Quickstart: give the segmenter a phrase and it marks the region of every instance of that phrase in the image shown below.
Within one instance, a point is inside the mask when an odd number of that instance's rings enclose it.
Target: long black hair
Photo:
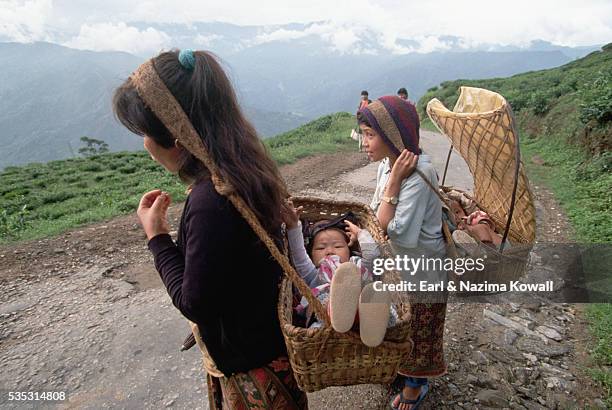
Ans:
[[[287,190],[278,170],[252,125],[245,117],[238,103],[233,87],[217,58],[210,52],[194,51],[195,63],[193,69],[187,69],[181,65],[178,59],[179,50],[164,52],[153,58],[153,64],[159,76],[184,110],[218,168],[222,178],[231,185],[255,213],[266,230],[278,240],[281,224],[281,208],[287,195]],[[175,139],[163,124],[144,103],[129,78],[115,92],[113,99],[113,109],[118,120],[131,131],[142,136],[148,136],[164,148],[174,147]],[[201,161],[184,148],[181,153],[178,176],[185,182],[193,184],[211,176]]]

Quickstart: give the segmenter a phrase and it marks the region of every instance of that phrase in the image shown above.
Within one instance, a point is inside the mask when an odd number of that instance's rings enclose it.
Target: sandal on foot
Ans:
[[[364,287],[361,293],[359,303],[359,319],[360,337],[363,343],[370,347],[375,347],[381,344],[384,338],[389,320],[390,310],[390,298],[388,292],[379,292],[374,289],[374,284],[370,283]]]
[[[400,398],[398,406],[396,407],[393,406],[393,402],[395,401],[395,397],[390,404],[391,409],[395,410],[399,410],[399,405],[404,404],[412,405],[411,410],[418,410],[418,409],[428,394],[429,386],[427,382],[426,384],[420,385],[421,389],[418,398],[412,400],[405,397],[402,390],[400,390],[399,395]]]
[[[359,270],[356,265],[350,262],[346,262],[338,266],[331,281],[329,299],[329,305],[331,324],[333,329],[338,332],[343,333],[349,331],[352,327],[354,323],[359,303],[359,298],[361,291],[361,276]]]

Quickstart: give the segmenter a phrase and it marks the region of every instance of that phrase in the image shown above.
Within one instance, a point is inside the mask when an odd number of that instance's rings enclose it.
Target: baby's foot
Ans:
[[[370,283],[364,287],[360,295],[359,308],[359,320],[360,336],[363,343],[370,347],[375,347],[381,344],[384,338],[389,321],[390,309],[390,298],[388,292],[379,292],[374,289],[374,283]]]
[[[332,327],[338,332],[346,332],[350,330],[353,325],[359,304],[359,298],[361,291],[361,277],[358,269],[356,265],[349,262],[344,262],[336,270],[333,276],[330,287],[329,306],[331,322]]]
[[[482,256],[482,251],[477,241],[465,231],[457,229],[452,234],[452,238],[456,245],[462,249],[470,256],[476,258]]]

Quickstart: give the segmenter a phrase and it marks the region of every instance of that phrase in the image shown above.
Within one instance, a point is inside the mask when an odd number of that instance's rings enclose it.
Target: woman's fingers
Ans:
[[[416,163],[418,160],[418,155],[415,154],[411,152],[411,154],[409,158],[409,162],[412,164],[416,164]]]
[[[399,166],[402,176],[405,177],[409,176],[416,167],[418,160],[418,155],[415,155],[414,153],[407,150],[403,150],[401,158],[398,158],[397,162]]]
[[[152,205],[151,204],[151,209],[155,209],[161,211],[159,212],[165,213],[167,210],[171,200],[169,196],[170,195],[165,192],[161,192],[155,199]]]
[[[158,189],[151,191],[144,194],[141,199],[138,207],[137,214],[141,215],[146,212],[148,213],[149,210],[160,212],[162,215],[166,213],[171,203],[171,198],[169,194]]]
[[[157,190],[153,190],[146,193],[142,196],[139,204],[139,208],[150,208],[153,204],[155,200],[162,192],[160,189],[155,189]]]
[[[413,160],[414,154],[406,149],[402,152],[402,156],[401,157],[402,163],[409,163]]]
[[[407,166],[414,163],[419,158],[414,153],[406,149],[404,149],[401,153],[396,162],[397,163],[403,166]]]
[[[163,193],[165,196],[164,208],[164,212],[166,212],[170,205],[172,200],[170,194],[166,192],[163,192]]]

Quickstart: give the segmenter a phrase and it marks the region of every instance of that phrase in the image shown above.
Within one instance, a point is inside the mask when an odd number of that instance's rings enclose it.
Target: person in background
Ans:
[[[360,102],[358,108],[358,112],[372,102],[369,98],[369,95],[367,90],[362,90],[361,93],[361,97]],[[358,148],[359,152],[362,152],[362,148],[363,138],[359,125],[359,123],[357,123],[357,125],[354,131],[354,134],[357,135],[358,144]]]
[[[361,99],[359,105],[358,110],[360,110],[367,106],[368,104],[372,102],[369,98],[369,95],[367,90],[363,90],[362,92],[361,90]]]
[[[397,92],[397,96],[402,99],[408,101],[408,93],[406,88],[402,87]]]

